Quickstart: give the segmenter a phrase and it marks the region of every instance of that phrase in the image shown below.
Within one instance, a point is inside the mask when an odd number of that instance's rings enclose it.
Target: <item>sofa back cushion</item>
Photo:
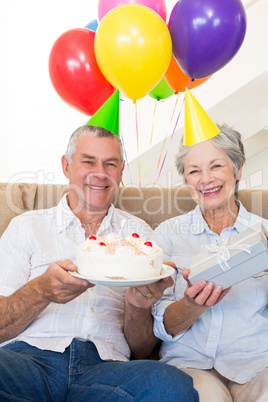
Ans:
[[[0,188],[0,237],[8,225],[11,219],[25,211],[24,210],[22,195],[20,190],[18,187],[12,188]]]
[[[181,187],[164,188],[152,187],[145,188],[139,187],[121,187],[114,203],[116,207],[127,211],[143,219],[154,229],[163,221],[172,217],[186,213],[193,209],[196,205],[190,196],[187,188]],[[68,185],[64,185],[25,183],[0,183],[0,237],[12,218],[19,214],[30,210],[37,209],[49,208],[56,205],[64,194],[68,191]],[[268,190],[241,190],[238,197],[246,208],[247,210],[268,219]]]

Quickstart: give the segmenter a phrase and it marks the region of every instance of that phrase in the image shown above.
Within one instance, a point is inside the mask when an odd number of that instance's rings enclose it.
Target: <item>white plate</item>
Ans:
[[[143,285],[155,282],[159,280],[167,277],[173,274],[175,270],[171,267],[167,265],[163,264],[162,267],[160,275],[154,277],[146,278],[138,279],[140,278],[134,279],[113,279],[105,277],[95,278],[91,278],[87,276],[79,274],[80,273],[68,271],[70,274],[78,278],[85,279],[89,281],[90,283],[94,284],[98,284],[106,286],[126,286],[124,287]]]

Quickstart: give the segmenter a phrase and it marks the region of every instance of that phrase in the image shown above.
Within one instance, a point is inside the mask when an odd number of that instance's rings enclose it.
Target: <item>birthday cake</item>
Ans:
[[[142,239],[136,232],[125,238],[120,238],[114,232],[102,238],[97,236],[90,236],[85,242],[78,246],[77,251],[77,265],[79,274],[92,278],[99,278],[101,277],[115,279],[125,279],[150,278],[160,275],[163,261],[163,251],[156,243]]]

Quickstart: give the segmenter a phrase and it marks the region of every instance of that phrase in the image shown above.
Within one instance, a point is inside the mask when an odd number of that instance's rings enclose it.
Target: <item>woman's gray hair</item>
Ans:
[[[245,157],[244,146],[241,139],[241,134],[235,130],[225,126],[219,126],[220,132],[219,134],[209,140],[214,146],[221,150],[225,152],[232,161],[234,178],[235,176],[236,178],[238,170],[245,162]],[[195,145],[188,146],[184,146],[183,143],[180,147],[179,151],[175,158],[175,165],[179,175],[183,176],[184,183],[186,183],[186,180],[184,168],[184,161],[186,156],[191,149]],[[236,193],[238,188],[238,180],[236,186]]]
[[[124,153],[122,143],[119,137],[110,131],[102,127],[96,126],[94,126],[86,124],[86,125],[80,127],[73,132],[69,140],[65,154],[66,159],[71,163],[72,163],[73,159],[73,157],[76,151],[78,138],[82,136],[86,136],[88,135],[92,137],[96,137],[101,138],[106,137],[115,139],[118,142],[120,150],[120,155],[122,163],[123,165],[124,159]]]

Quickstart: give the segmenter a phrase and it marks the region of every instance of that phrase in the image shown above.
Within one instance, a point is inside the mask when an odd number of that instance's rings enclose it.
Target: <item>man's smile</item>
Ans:
[[[88,184],[87,185],[88,187],[95,190],[103,190],[108,188],[110,186],[95,186]]]

